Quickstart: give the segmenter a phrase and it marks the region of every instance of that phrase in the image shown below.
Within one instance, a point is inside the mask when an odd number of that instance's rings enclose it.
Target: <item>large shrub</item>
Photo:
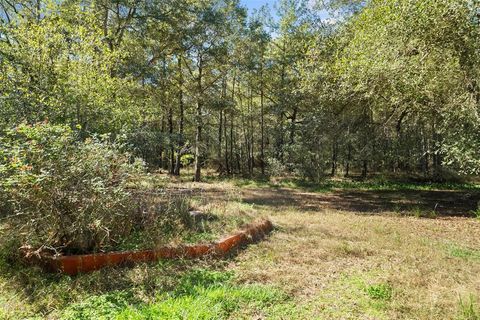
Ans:
[[[81,142],[77,138],[75,132],[66,126],[57,126],[44,123],[32,126],[22,125],[12,130],[7,130],[0,138],[0,197],[7,203],[2,208],[2,214],[8,223],[8,229],[13,237],[20,243],[35,248],[46,248],[74,252],[84,252],[101,249],[117,242],[130,233],[135,223],[137,209],[126,186],[133,176],[143,170],[143,164],[138,161],[132,163],[129,155],[119,151],[119,146],[104,139],[90,139]]]

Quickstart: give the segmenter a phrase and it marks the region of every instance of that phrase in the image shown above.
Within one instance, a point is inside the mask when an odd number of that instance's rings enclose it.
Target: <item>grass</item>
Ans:
[[[157,295],[150,303],[140,303],[131,292],[117,291],[98,296],[93,296],[81,302],[73,304],[63,311],[60,317],[65,320],[88,319],[218,319],[227,318],[233,313],[241,309],[245,313],[265,312],[273,306],[286,302],[288,298],[279,290],[271,287],[260,285],[240,285],[233,283],[233,272],[223,272],[206,269],[193,269],[182,277],[173,291]]]
[[[449,254],[453,257],[460,258],[466,260],[473,260],[480,261],[480,249],[473,249],[461,247],[453,245],[452,245],[449,250]]]
[[[30,317],[60,319],[333,319],[433,319],[478,320],[480,316],[478,275],[480,271],[480,221],[473,218],[436,215],[423,220],[429,209],[418,205],[419,214],[401,215],[388,211],[388,206],[372,211],[359,212],[361,208],[335,205],[340,201],[349,202],[360,200],[352,197],[344,199],[324,197],[310,197],[301,186],[290,192],[266,186],[241,187],[235,182],[182,183],[176,185],[194,189],[191,206],[218,218],[209,222],[190,235],[182,234],[182,241],[207,241],[258,217],[270,217],[277,229],[264,241],[250,246],[236,256],[223,260],[165,261],[122,269],[108,269],[75,277],[48,275],[35,268],[8,264],[4,259],[0,259],[0,319],[22,319]],[[361,201],[366,191],[358,190]]]
[[[256,179],[240,178],[235,178],[231,180],[237,187],[246,188],[290,188],[303,189],[312,192],[328,192],[336,190],[374,190],[379,191],[383,190],[394,191],[414,191],[419,190],[423,191],[438,190],[465,190],[480,191],[480,184],[467,182],[463,183],[450,183],[428,182],[417,182],[391,181],[374,179],[368,180],[362,180],[358,181],[350,179],[327,179],[324,181],[315,183],[295,178],[286,178],[274,179],[260,178]],[[206,181],[216,181],[216,178],[211,178]]]
[[[375,300],[384,301],[389,301],[392,297],[392,291],[393,291],[392,287],[388,284],[380,283],[381,284],[370,285],[366,287],[366,291],[369,297]]]
[[[480,318],[480,308],[476,302],[474,297],[471,294],[466,301],[460,297],[459,300],[459,320],[479,320]]]

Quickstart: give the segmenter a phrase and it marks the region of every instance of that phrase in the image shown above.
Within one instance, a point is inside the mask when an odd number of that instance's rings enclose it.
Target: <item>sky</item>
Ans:
[[[270,8],[273,8],[273,3],[276,1],[272,0],[241,0],[241,3],[249,9],[250,12],[253,9],[258,9],[262,6],[266,4],[268,4]]]
[[[248,9],[250,14],[254,9],[258,9],[262,7],[263,5],[268,4],[269,7],[273,16],[275,17],[275,13],[274,6],[276,0],[240,0],[240,3]],[[329,16],[327,12],[326,11],[322,11],[320,17],[321,15],[321,18],[327,19]],[[311,0],[312,4],[315,1]]]

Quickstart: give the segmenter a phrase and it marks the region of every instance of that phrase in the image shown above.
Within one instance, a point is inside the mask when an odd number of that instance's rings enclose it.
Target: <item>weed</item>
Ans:
[[[118,291],[113,292],[98,296],[92,296],[81,302],[70,306],[64,312],[61,319],[68,320],[76,320],[99,319],[110,319],[123,310],[132,304],[138,303],[138,300],[134,298],[132,292]]]
[[[480,260],[480,250],[474,249],[466,248],[455,246],[451,246],[449,250],[449,254],[454,257],[461,258],[466,260],[470,259],[475,260]]]
[[[473,212],[471,212],[474,217],[480,220],[480,200],[477,205],[477,209],[472,211]]]
[[[411,211],[412,215],[418,218],[424,218],[433,219],[437,218],[437,214],[435,210],[425,210],[417,206],[418,207],[414,207]]]
[[[393,289],[392,288],[389,284],[385,284],[381,283],[380,284],[372,285],[367,286],[365,290],[370,298],[375,300],[379,300],[388,301],[392,298]]]
[[[480,320],[480,307],[478,307],[473,296],[471,294],[467,302],[465,302],[460,296],[459,301],[459,314],[458,319],[461,320]]]

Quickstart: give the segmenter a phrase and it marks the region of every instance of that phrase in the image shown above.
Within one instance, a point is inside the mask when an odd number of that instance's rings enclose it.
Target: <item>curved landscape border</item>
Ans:
[[[219,241],[208,244],[186,245],[175,247],[163,247],[155,249],[131,251],[126,251],[92,254],[60,256],[42,256],[40,257],[33,255],[28,258],[29,262],[39,265],[47,271],[67,274],[72,276],[81,273],[87,273],[107,267],[116,266],[125,266],[134,265],[135,263],[156,261],[162,259],[193,259],[209,255],[219,257],[225,256],[241,246],[260,240],[273,230],[273,224],[268,220],[262,220],[255,223],[247,225],[244,229],[234,234]]]

